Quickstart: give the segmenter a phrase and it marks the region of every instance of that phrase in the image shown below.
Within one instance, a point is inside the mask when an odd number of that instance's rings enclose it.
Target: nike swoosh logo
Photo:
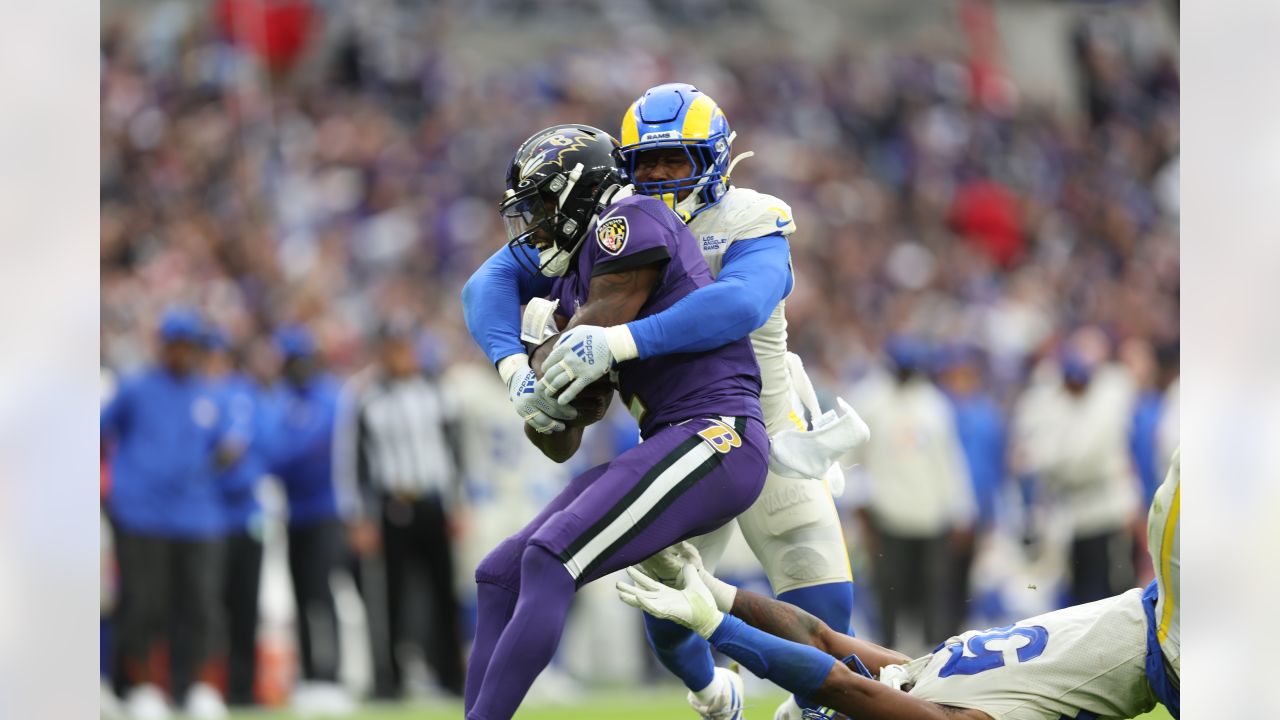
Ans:
[[[775,222],[776,226],[780,228],[784,227],[790,223],[790,220],[785,218],[778,218]]]

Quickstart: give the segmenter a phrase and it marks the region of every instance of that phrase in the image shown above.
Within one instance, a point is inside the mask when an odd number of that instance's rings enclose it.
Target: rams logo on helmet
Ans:
[[[621,215],[606,220],[599,225],[596,232],[598,243],[602,249],[612,255],[618,255],[624,248],[626,243],[628,231],[627,219]]]

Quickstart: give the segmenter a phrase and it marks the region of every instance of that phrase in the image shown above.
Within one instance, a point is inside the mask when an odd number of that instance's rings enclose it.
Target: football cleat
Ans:
[[[706,720],[741,720],[744,703],[744,684],[740,674],[728,668],[717,667],[714,672],[715,681],[719,686],[719,693],[707,704],[701,704],[691,691],[688,696],[689,703],[700,716]]]
[[[125,710],[130,720],[169,720],[171,713],[163,692],[154,684],[143,684],[134,687],[129,691],[125,704]]]
[[[799,707],[795,700],[794,696],[789,695],[784,701],[776,710],[774,716],[774,720],[805,720],[804,710]]]
[[[188,690],[184,709],[187,716],[195,720],[222,720],[228,717],[228,712],[224,701],[220,693],[211,686],[205,683],[197,683]]]

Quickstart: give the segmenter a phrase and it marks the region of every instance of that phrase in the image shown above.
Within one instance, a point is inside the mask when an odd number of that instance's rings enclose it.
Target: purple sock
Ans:
[[[466,713],[467,720],[510,720],[535,679],[551,660],[558,645],[576,587],[568,572],[557,558],[543,548],[531,544],[522,555],[520,595],[514,613],[492,653],[477,701]]]
[[[477,583],[477,629],[468,664],[465,683],[464,710],[469,711],[475,704],[488,666],[494,650],[515,609],[518,593],[493,583],[481,581]]]

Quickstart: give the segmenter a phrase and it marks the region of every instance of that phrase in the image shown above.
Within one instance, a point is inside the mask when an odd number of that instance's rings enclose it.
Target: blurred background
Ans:
[[[533,515],[573,475],[635,442],[634,423],[623,412],[592,428],[582,453],[564,467],[545,461],[524,441],[500,380],[465,332],[458,296],[465,279],[505,238],[496,208],[510,154],[531,132],[559,122],[586,122],[616,133],[624,110],[650,85],[690,81],[719,102],[737,135],[734,152],[754,151],[732,180],[791,203],[799,230],[791,239],[796,288],[787,305],[792,349],[803,357],[825,408],[842,395],[864,415],[874,434],[840,499],[855,578],[855,631],[917,655],[961,628],[998,625],[1049,609],[1113,594],[1150,578],[1142,531],[1147,505],[1178,439],[1179,301],[1179,86],[1177,2],[728,0],[546,1],[104,0],[101,32],[101,299],[104,703],[122,697],[120,712],[159,711],[134,691],[149,686],[195,717],[224,700],[312,714],[347,715],[366,699],[452,708],[472,624],[473,568],[487,550]],[[670,697],[683,695],[648,656],[638,615],[617,601],[607,581],[582,592],[558,657],[530,702],[574,704],[598,688],[651,684]],[[370,448],[377,431],[376,389],[385,378],[412,380],[432,411],[415,421],[414,483],[381,483]],[[944,571],[902,574],[884,551],[905,541],[934,541],[949,554]],[[950,410],[944,430],[894,400],[902,392],[936,393]],[[910,502],[911,492],[960,485],[966,499],[934,518]],[[768,590],[743,542],[720,568],[725,579]],[[165,386],[157,368],[209,379],[207,398]],[[943,472],[920,462],[937,448],[956,448]]]

